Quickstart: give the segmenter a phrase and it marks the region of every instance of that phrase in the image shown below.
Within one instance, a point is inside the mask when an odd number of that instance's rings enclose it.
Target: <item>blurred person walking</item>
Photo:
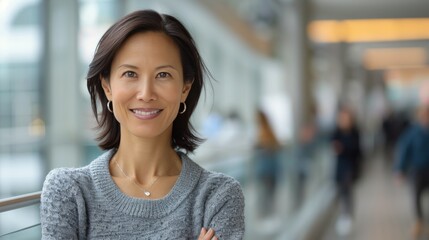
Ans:
[[[260,195],[260,201],[262,206],[261,211],[264,215],[269,214],[272,210],[275,191],[277,183],[278,171],[278,166],[277,160],[278,152],[280,145],[278,141],[272,128],[268,118],[262,110],[258,110],[257,114],[258,128],[258,136],[255,148],[256,150],[256,172],[259,183],[261,183],[264,188],[259,190],[263,192]]]
[[[407,116],[403,111],[398,111],[396,112],[390,108],[386,113],[382,121],[381,129],[383,134],[384,152],[386,162],[391,166],[394,159],[394,151],[399,138],[407,127],[409,126],[409,122]]]
[[[334,177],[340,202],[341,210],[341,214],[336,227],[339,234],[346,234],[350,231],[352,218],[354,213],[353,192],[354,186],[361,173],[361,155],[360,134],[351,111],[346,108],[341,108],[337,114],[336,127],[332,135],[331,140],[332,147],[336,158]]]
[[[297,183],[295,187],[295,204],[294,204],[297,209],[301,207],[305,199],[306,185],[311,163],[314,157],[315,152],[317,143],[318,128],[314,120],[309,121],[301,126],[298,136],[298,143],[296,151],[296,168],[295,170]]]
[[[429,189],[429,106],[420,106],[417,110],[415,123],[408,127],[406,131],[401,136],[398,143],[396,154],[395,169],[399,179],[403,180],[407,177],[412,184],[414,210],[416,221],[412,231],[413,239],[417,239],[423,235],[424,229],[424,220],[422,204],[422,196],[424,191]]]

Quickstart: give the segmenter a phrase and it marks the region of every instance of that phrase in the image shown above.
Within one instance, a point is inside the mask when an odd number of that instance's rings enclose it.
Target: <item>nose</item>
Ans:
[[[149,102],[157,99],[154,83],[151,79],[146,78],[139,81],[138,90],[137,88],[138,91],[136,96],[138,100],[141,100],[145,102]]]

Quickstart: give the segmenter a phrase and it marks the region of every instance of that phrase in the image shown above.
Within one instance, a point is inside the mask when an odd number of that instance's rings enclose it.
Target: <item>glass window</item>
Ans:
[[[30,3],[24,7],[15,15],[13,20],[12,22],[12,26],[16,27],[23,26],[39,26],[41,21],[40,16],[41,10],[41,6],[40,2],[33,2],[35,3]]]
[[[41,190],[43,179],[43,163],[41,155],[44,138],[44,131],[39,131],[44,128],[44,120],[39,111],[43,109],[41,87],[42,83],[41,78],[42,43],[41,8],[42,0],[0,0],[0,7],[0,198],[4,198]],[[0,214],[0,235],[31,225],[38,221],[38,206],[30,208],[24,208],[22,212],[10,211]],[[38,234],[30,233],[23,233],[18,237],[12,239],[28,239],[37,238]]]
[[[41,86],[42,32],[41,19],[41,0],[1,0],[0,5],[0,162],[2,174],[0,174],[0,198],[7,197],[40,190],[42,183],[41,171],[37,171],[42,165],[40,154],[44,133],[34,131],[34,122],[44,126],[43,119],[39,111],[44,108],[41,102],[42,96],[40,92]],[[12,173],[16,176],[28,171],[34,173],[19,177],[11,177],[8,173]],[[38,168],[26,169],[31,166],[39,166]]]
[[[81,0],[79,7],[79,50],[79,57],[81,69],[81,77],[82,85],[81,95],[82,97],[80,103],[83,109],[87,108],[85,116],[87,125],[83,128],[87,131],[83,144],[83,148],[85,160],[82,164],[87,164],[97,156],[99,155],[101,151],[94,140],[95,136],[94,128],[95,124],[95,120],[91,108],[89,97],[86,86],[86,80],[85,78],[88,70],[88,66],[92,59],[97,45],[102,36],[107,29],[122,16],[122,8],[123,2],[115,0]]]

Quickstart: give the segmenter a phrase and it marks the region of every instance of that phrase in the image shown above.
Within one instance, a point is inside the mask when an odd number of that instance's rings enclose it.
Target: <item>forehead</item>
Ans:
[[[180,55],[180,51],[178,47],[174,41],[169,36],[164,33],[160,32],[155,32],[151,31],[149,32],[142,32],[136,33],[129,37],[123,44],[119,49],[114,58],[112,65],[118,64],[122,64],[124,62],[133,62],[146,63],[148,64],[153,63],[157,64],[162,62],[162,64],[181,64]]]

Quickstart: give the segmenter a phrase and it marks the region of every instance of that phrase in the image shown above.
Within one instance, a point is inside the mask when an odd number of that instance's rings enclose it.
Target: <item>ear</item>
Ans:
[[[182,91],[181,102],[184,102],[186,100],[189,93],[191,89],[193,81],[187,81],[186,83],[185,81]]]
[[[102,87],[106,96],[108,100],[111,100],[112,96],[112,92],[111,89],[110,84],[104,77],[100,76],[100,79]]]

